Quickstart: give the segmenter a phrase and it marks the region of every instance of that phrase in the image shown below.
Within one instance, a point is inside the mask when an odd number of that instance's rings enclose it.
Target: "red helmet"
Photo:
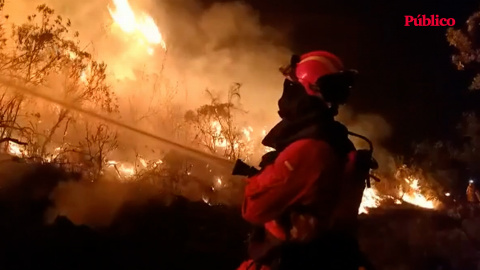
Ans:
[[[326,51],[313,51],[299,56],[293,56],[292,59],[291,64],[280,69],[283,74],[292,81],[296,81],[303,85],[306,91],[310,95],[320,95],[317,83],[320,78],[326,75],[337,74],[344,71],[344,67],[342,62],[338,57],[331,53]]]
[[[300,56],[300,60],[297,64],[295,70],[295,75],[298,81],[303,85],[309,95],[316,95],[316,92],[312,86],[314,86],[319,78],[329,74],[337,73],[343,70],[343,64],[339,58],[331,53],[324,51],[314,51]]]

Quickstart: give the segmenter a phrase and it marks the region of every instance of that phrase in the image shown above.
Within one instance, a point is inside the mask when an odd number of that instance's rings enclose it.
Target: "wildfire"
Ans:
[[[119,177],[125,180],[133,179],[137,174],[138,172],[136,168],[137,165],[137,167],[141,165],[144,169],[147,168],[155,168],[162,164],[163,164],[163,160],[160,159],[156,161],[151,160],[151,161],[145,159],[138,156],[137,161],[140,162],[136,165],[126,162],[121,162],[113,160],[107,161],[107,166],[109,167],[113,167],[116,171]]]
[[[210,125],[211,125],[212,133],[214,136],[214,143],[215,147],[223,148],[227,148],[229,143],[226,138],[224,134],[225,133],[222,128],[222,126],[219,121],[212,121]],[[233,149],[237,149],[239,148],[241,143],[249,143],[251,140],[251,135],[253,131],[253,127],[242,128],[242,134],[241,132],[243,138],[239,139],[235,139],[230,142],[231,144],[232,142]]]
[[[399,189],[398,194],[398,200],[392,196],[384,195],[380,194],[378,190],[373,186],[364,190],[363,196],[361,205],[359,209],[359,214],[363,213],[368,214],[368,208],[376,208],[382,205],[383,202],[388,199],[393,200],[395,204],[401,204],[404,202],[409,203],[416,206],[428,209],[436,209],[441,203],[435,198],[428,198],[422,194],[419,178],[412,176],[408,176],[403,179],[408,185],[410,187],[406,189]]]
[[[234,150],[238,150],[241,145],[245,149],[248,155],[252,155],[256,153],[254,147],[257,143],[261,142],[257,139],[259,139],[254,131],[253,127],[249,126],[241,129],[240,136],[239,138],[235,139],[231,142]],[[222,127],[219,121],[213,121],[210,123],[211,133],[214,137],[214,146],[218,148],[227,148],[229,145],[227,140],[225,136],[225,132]],[[262,154],[264,154],[276,150],[270,147],[262,146],[263,150]],[[262,130],[262,139],[266,134],[266,130]]]
[[[433,209],[438,205],[438,201],[435,199],[428,199],[423,195],[422,195],[420,191],[419,180],[412,177],[410,177],[405,179],[405,180],[409,185],[411,191],[402,194],[401,199],[406,202],[419,206],[424,208]]]
[[[144,13],[140,15],[136,14],[135,13],[127,0],[113,0],[115,11],[108,7],[109,12],[116,25],[124,32],[138,40],[140,44],[144,44],[147,45],[147,54],[153,54],[154,50],[153,45],[160,45],[166,51],[166,44],[158,27],[152,17]]]

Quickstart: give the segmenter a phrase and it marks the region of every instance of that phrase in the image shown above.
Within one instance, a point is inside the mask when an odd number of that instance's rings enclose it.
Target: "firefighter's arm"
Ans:
[[[334,154],[331,148],[326,142],[310,139],[304,139],[293,143],[281,152],[273,164],[269,165],[259,174],[248,179],[248,183],[245,189],[245,197],[242,209],[242,216],[248,221],[255,224],[261,224],[278,218],[288,206],[299,200],[311,186],[321,175],[333,158]]]

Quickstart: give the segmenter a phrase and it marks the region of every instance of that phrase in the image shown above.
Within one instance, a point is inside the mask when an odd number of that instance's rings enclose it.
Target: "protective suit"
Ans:
[[[474,183],[470,182],[468,186],[466,191],[467,201],[471,203],[480,203],[480,192],[476,187]]]
[[[249,248],[250,259],[242,264],[238,269],[286,270],[295,269],[358,269],[362,265],[366,265],[356,240],[356,225],[359,207],[372,162],[371,152],[357,151],[348,137],[349,133],[346,127],[334,120],[339,105],[345,102],[350,90],[352,73],[344,72],[342,62],[335,55],[322,51],[316,51],[297,57],[292,57],[292,64],[281,70],[286,77],[283,94],[279,101],[279,115],[283,118],[267,135],[263,141],[264,145],[276,149],[264,156],[260,165],[261,171],[247,180],[242,211],[243,218],[256,226],[256,230],[252,233]]]

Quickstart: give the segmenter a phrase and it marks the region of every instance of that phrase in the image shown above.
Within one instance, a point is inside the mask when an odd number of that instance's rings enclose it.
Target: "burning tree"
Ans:
[[[5,28],[2,24],[0,51],[0,74],[27,86],[34,87],[39,91],[45,86],[51,86],[48,94],[58,96],[77,106],[98,110],[108,114],[114,114],[118,112],[115,96],[106,82],[106,64],[95,61],[89,53],[80,48],[79,33],[70,34],[71,23],[60,16],[55,16],[54,10],[44,5],[39,5],[36,13],[27,17],[26,23],[12,26],[12,39],[4,39]],[[103,139],[107,141],[95,143],[115,145],[116,136],[114,130],[108,129],[101,123],[84,119],[75,114],[69,109],[31,99],[17,93],[12,94],[4,88],[0,100],[1,140],[7,138],[19,138],[28,145],[22,150],[24,155],[38,159],[44,160],[53,155],[57,156],[62,151],[67,152],[82,148],[85,144],[80,139],[85,132],[86,144],[93,138],[98,141]],[[88,129],[82,128],[86,122],[97,127],[89,127],[95,130],[101,130],[102,136],[91,137]],[[101,163],[96,166],[102,168]]]
[[[249,130],[247,129],[242,130],[235,122],[234,115],[235,112],[244,112],[240,109],[238,101],[240,97],[240,84],[236,84],[229,90],[227,102],[222,102],[208,90],[206,91],[211,100],[211,103],[200,107],[193,111],[188,111],[185,116],[186,122],[191,124],[195,133],[194,142],[214,154],[220,154],[228,159],[235,160],[241,157],[248,158],[249,150],[248,152]]]

